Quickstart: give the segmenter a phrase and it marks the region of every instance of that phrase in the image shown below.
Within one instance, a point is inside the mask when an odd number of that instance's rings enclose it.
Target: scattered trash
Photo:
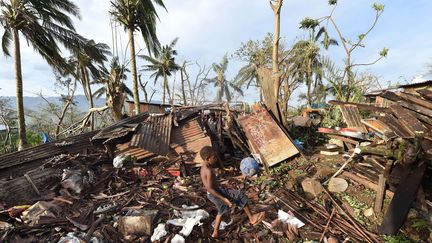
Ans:
[[[62,179],[60,183],[61,184],[63,188],[68,189],[77,194],[80,194],[84,189],[89,187],[89,185],[94,183],[95,178],[94,173],[90,170],[89,169],[85,175],[84,176],[80,169],[75,170],[65,169],[64,168],[62,176]]]
[[[232,218],[227,224],[225,221],[221,221],[219,228],[219,230],[225,230],[226,227],[230,226],[233,222]],[[215,222],[214,220],[211,224],[212,228],[214,228]]]
[[[84,239],[86,235],[85,233],[78,233],[78,234],[75,232],[69,232],[67,235],[62,237],[58,242],[59,243],[86,243],[86,241]],[[104,242],[95,237],[91,237],[88,242],[89,243],[102,243]]]
[[[181,235],[177,234],[171,239],[171,243],[185,243],[185,240]]]
[[[296,227],[296,228],[300,228],[304,226],[305,224],[297,218],[295,217],[291,211],[285,212],[282,210],[278,210],[278,219],[283,222],[287,223]]]
[[[165,228],[165,224],[161,223],[154,229],[153,235],[152,233],[151,240],[152,242],[160,240],[160,239],[166,235],[167,235],[167,232]]]
[[[153,221],[156,216],[158,212],[157,210],[135,210],[127,213],[126,215],[119,218],[119,230],[124,236],[132,234],[137,236],[146,235],[151,235],[153,228]]]
[[[130,154],[121,154],[123,155],[119,155],[114,158],[113,163],[114,168],[121,168],[126,165],[130,163],[132,160],[132,158]]]
[[[56,215],[52,212],[54,211],[58,211],[58,207],[55,205],[51,203],[44,201],[39,201],[33,205],[23,212],[21,217],[24,222],[25,223],[30,225],[31,226],[37,225],[38,224],[41,217],[47,217],[56,218]]]

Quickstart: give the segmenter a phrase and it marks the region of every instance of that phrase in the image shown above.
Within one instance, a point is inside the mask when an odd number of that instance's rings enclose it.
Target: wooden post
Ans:
[[[386,179],[382,173],[381,175],[379,175],[378,187],[376,193],[376,198],[374,206],[374,210],[376,214],[377,213],[381,212],[382,209],[384,196],[386,183]]]

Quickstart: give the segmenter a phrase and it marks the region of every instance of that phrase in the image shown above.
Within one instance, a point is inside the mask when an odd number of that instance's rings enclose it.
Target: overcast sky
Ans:
[[[166,44],[176,37],[180,37],[176,47],[179,53],[178,62],[185,60],[210,65],[214,62],[219,62],[224,54],[232,54],[242,43],[250,39],[261,39],[269,32],[273,32],[273,14],[267,0],[165,0],[167,11],[159,9],[160,20],[157,27],[158,35],[162,44]],[[405,1],[401,0],[388,0],[379,2],[385,4],[385,10],[376,27],[365,40],[366,46],[357,50],[354,56],[355,62],[369,62],[378,57],[378,53],[384,47],[389,48],[388,57],[375,65],[368,68],[368,71],[380,77],[383,83],[410,80],[417,76],[422,75],[427,78],[427,65],[432,63],[432,20],[429,16],[432,11],[432,1],[426,0]],[[86,37],[112,46],[112,29],[109,14],[110,5],[108,0],[75,0],[76,4],[81,8],[82,20],[75,20],[77,31]],[[281,35],[289,45],[307,34],[298,28],[300,20],[307,16],[317,18],[328,15],[331,9],[327,4],[328,0],[285,0],[281,14]],[[22,39],[22,65],[25,96],[34,96],[37,91],[50,96],[56,95],[53,84],[54,80],[51,69]],[[370,5],[375,1],[363,0],[340,0],[334,16],[345,36],[354,39],[368,28],[374,17],[374,12]],[[0,54],[0,96],[13,96],[16,92],[12,59]],[[123,56],[126,51],[127,37],[122,28],[113,29],[117,36],[121,59],[128,58]],[[340,65],[344,56],[343,48],[340,46],[331,48],[327,54]],[[232,60],[228,68],[228,78],[233,78],[242,64]],[[256,92],[252,90],[246,93],[248,102],[259,99]],[[145,47],[141,39],[137,34],[137,50]],[[329,26],[332,37],[336,38],[334,30]],[[143,61],[138,59],[138,66],[144,65]],[[127,84],[131,83],[129,74]],[[155,97],[160,98],[158,93]]]

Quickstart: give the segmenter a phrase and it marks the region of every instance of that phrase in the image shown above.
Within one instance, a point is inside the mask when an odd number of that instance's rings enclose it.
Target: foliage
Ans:
[[[158,53],[160,44],[156,34],[156,22],[158,15],[156,11],[155,4],[165,9],[166,9],[164,4],[162,0],[115,0],[111,2],[111,7],[110,14],[115,18],[117,22],[121,23],[125,29],[127,29],[132,32],[136,31],[140,31],[148,50],[149,55]]]
[[[344,124],[342,114],[339,108],[334,106],[325,112],[324,117],[321,123],[321,126],[324,127],[330,128],[337,127],[342,127]]]
[[[426,230],[432,231],[432,224],[430,224],[427,220],[420,218],[416,219],[415,219],[412,225],[412,228],[416,229],[417,231]]]
[[[344,195],[343,198],[351,207],[354,211],[355,215],[355,217],[360,223],[364,224],[365,218],[363,214],[363,210],[364,212],[368,207],[367,205],[361,202],[354,197],[350,195]]]
[[[403,236],[399,235],[387,235],[385,236],[384,237],[384,242],[387,243],[411,243],[414,242],[410,240]]]
[[[149,71],[154,72],[149,76],[154,79],[155,84],[159,78],[163,78],[163,101],[165,104],[165,91],[167,92],[169,97],[171,98],[171,96],[168,81],[168,77],[172,76],[174,73],[180,69],[180,67],[175,61],[175,56],[177,55],[177,51],[174,48],[179,38],[175,38],[170,44],[162,47],[160,52],[156,56],[156,58],[146,55],[139,56],[151,64],[144,65],[143,71]]]
[[[226,73],[228,65],[228,60],[227,55],[224,55],[220,63],[213,63],[212,67],[216,75],[215,77],[210,79],[205,79],[209,83],[213,83],[215,87],[217,87],[218,88],[216,98],[217,101],[221,101],[225,97],[227,102],[230,102],[232,98],[232,93],[231,89],[232,89],[237,92],[241,95],[243,95],[243,91],[242,90],[234,81],[228,80],[226,78]]]
[[[49,65],[59,70],[69,70],[67,63],[61,55],[59,43],[68,49],[81,49],[85,39],[76,33],[70,16],[80,17],[79,10],[77,6],[72,2],[68,0],[55,0],[51,1],[39,0],[32,0],[30,1],[0,1],[0,7],[1,11],[0,18],[0,25],[4,28],[4,32],[2,40],[2,48],[5,55],[10,55],[10,47],[12,40],[12,31],[19,31],[31,46],[46,60]]]
[[[333,87],[337,88],[336,92],[338,93],[337,98],[340,99],[343,97],[345,101],[355,101],[351,98],[356,96],[356,92],[359,92],[355,88],[355,73],[354,68],[360,66],[368,66],[372,65],[376,63],[381,59],[386,57],[388,53],[388,49],[384,47],[380,52],[378,58],[373,61],[364,63],[355,63],[352,59],[352,55],[355,50],[359,47],[365,48],[364,40],[366,36],[374,29],[380,17],[384,10],[384,5],[382,4],[374,3],[372,6],[375,12],[375,17],[372,23],[369,28],[364,32],[358,35],[355,41],[349,39],[348,37],[344,36],[341,30],[333,18],[333,14],[335,11],[337,5],[337,1],[330,0],[328,5],[333,6],[330,15],[323,18],[323,20],[327,20],[333,26],[337,33],[341,42],[346,55],[345,61],[345,65],[341,74],[334,77],[337,81],[333,80]]]
[[[308,106],[311,106],[313,102],[318,102],[322,100],[322,98],[319,93],[324,93],[322,89],[326,87],[322,84],[323,76],[323,67],[321,54],[321,50],[318,44],[318,40],[322,39],[321,43],[325,49],[328,49],[330,45],[338,45],[337,41],[329,37],[328,33],[325,27],[323,26],[316,30],[319,26],[319,20],[307,17],[300,22],[300,28],[308,31],[309,35],[307,39],[296,42],[293,47],[288,61],[290,64],[290,73],[294,74],[296,78],[301,80],[307,85],[307,92],[306,97]],[[311,94],[312,88],[314,92],[314,98]]]
[[[100,78],[94,81],[100,84],[104,84],[104,86],[95,91],[94,95],[98,98],[105,94],[106,96],[106,102],[107,106],[111,108],[111,113],[115,121],[121,120],[122,116],[122,111],[125,98],[126,95],[132,96],[132,91],[128,88],[124,82],[126,78],[126,74],[129,70],[125,66],[120,64],[117,57],[115,57],[111,60],[110,69],[109,71],[104,67],[102,68]]]

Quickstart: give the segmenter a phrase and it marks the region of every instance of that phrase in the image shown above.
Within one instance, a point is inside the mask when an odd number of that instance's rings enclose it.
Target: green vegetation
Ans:
[[[390,235],[392,236],[384,236],[384,242],[387,243],[411,243],[414,242],[410,240],[403,236],[396,236]]]

